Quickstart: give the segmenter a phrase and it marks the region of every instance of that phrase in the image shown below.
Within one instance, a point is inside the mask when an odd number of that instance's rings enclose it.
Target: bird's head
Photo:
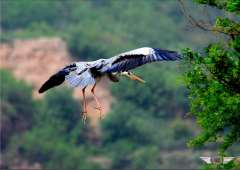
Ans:
[[[129,78],[137,80],[141,82],[145,82],[145,81],[135,76],[131,73],[127,71],[125,71],[121,73],[121,75]]]

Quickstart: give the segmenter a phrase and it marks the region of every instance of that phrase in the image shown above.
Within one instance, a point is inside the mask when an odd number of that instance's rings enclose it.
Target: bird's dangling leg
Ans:
[[[82,89],[84,104],[84,112],[81,113],[83,114],[82,121],[84,121],[84,125],[86,123],[87,115],[86,105],[85,96],[85,88],[88,86],[86,86]]]
[[[98,116],[103,119],[104,119],[104,114],[102,112],[102,108],[99,103],[94,93],[94,90],[96,86],[96,82],[91,90],[92,93],[98,105],[98,108],[94,107],[94,108],[99,110],[100,111],[100,115]]]

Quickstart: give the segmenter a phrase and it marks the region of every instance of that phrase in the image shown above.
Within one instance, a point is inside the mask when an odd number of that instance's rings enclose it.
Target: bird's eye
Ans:
[[[129,71],[128,74],[129,75],[130,75]]]

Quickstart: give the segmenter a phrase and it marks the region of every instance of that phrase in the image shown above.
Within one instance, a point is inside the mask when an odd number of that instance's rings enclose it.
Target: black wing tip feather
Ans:
[[[182,56],[177,52],[176,51],[164,50],[157,48],[152,48],[154,51],[160,54],[164,52],[166,55],[167,53],[167,56],[171,57],[166,60],[170,59],[169,60],[169,61],[182,60]]]
[[[182,60],[182,56],[177,52],[172,52],[172,50],[169,54],[169,52],[166,52],[166,53],[175,60],[172,61],[178,60]]]
[[[42,93],[56,86],[58,86],[62,84],[65,80],[65,76],[69,74],[70,73],[63,71],[61,71],[57,73],[49,78],[49,80],[45,82],[39,90],[39,91],[37,92]]]
[[[41,93],[42,93],[54,87],[62,84],[65,80],[65,76],[61,75],[62,76],[57,76],[53,75],[55,76],[50,77],[50,79],[43,84],[41,88],[40,88],[38,92]]]
[[[43,85],[39,90],[39,91],[37,92],[42,93],[46,91],[43,87]]]

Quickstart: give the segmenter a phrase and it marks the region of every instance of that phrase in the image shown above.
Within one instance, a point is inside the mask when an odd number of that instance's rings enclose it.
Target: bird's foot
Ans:
[[[82,120],[84,123],[85,125],[86,123],[87,115],[87,111],[82,112],[83,115]]]
[[[102,112],[102,107],[100,106],[101,107],[96,108],[98,107],[94,107],[94,108],[99,110],[100,111],[99,116],[100,118],[104,119],[104,114]]]

